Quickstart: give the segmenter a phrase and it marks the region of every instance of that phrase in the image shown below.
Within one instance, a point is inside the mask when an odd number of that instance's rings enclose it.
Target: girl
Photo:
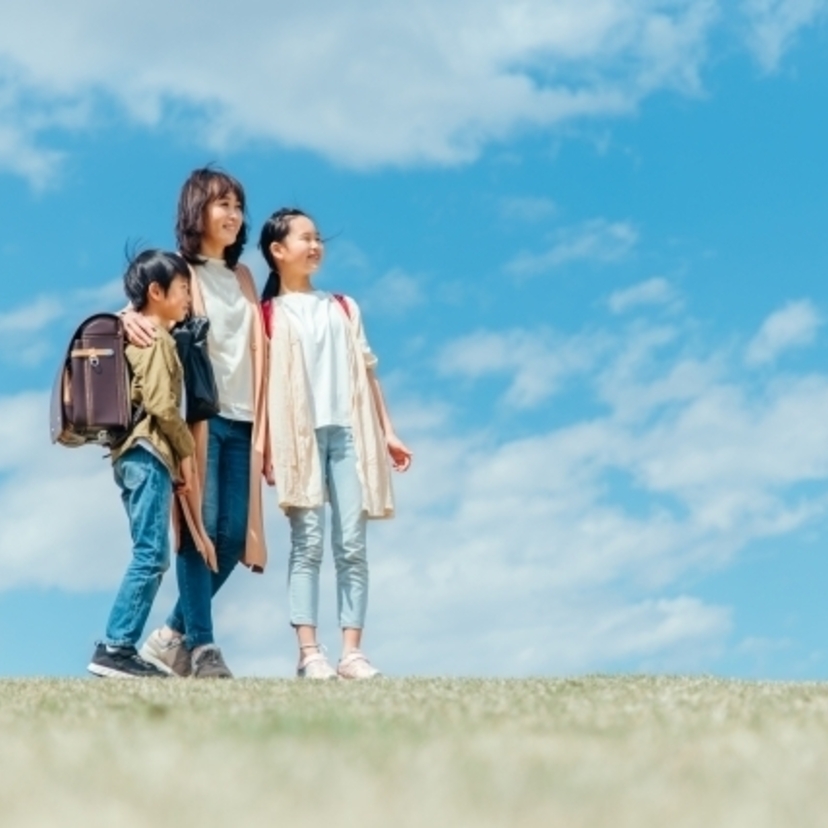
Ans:
[[[364,679],[379,675],[360,649],[367,602],[366,518],[385,518],[394,515],[388,457],[396,471],[406,471],[413,455],[394,433],[374,370],[377,360],[366,341],[358,307],[352,299],[315,290],[310,280],[322,261],[323,245],[312,219],[300,210],[283,208],[272,215],[262,229],[259,246],[271,270],[262,298],[264,314],[270,337],[269,426],[275,468],[269,471],[276,483],[280,505],[290,520],[291,546],[288,576],[290,619],[297,635],[299,650],[298,677]],[[326,490],[332,508],[332,542],[336,571],[339,622],[342,630],[342,656],[335,671],[322,652],[316,638],[319,574],[323,551],[324,505]]]
[[[168,674],[201,678],[232,678],[213,636],[212,599],[240,560],[255,571],[262,571],[267,560],[262,521],[261,480],[266,452],[266,338],[255,285],[249,270],[238,262],[248,234],[244,220],[245,196],[240,183],[225,173],[207,168],[194,171],[183,185],[179,201],[176,232],[179,249],[192,268],[191,292],[194,314],[210,318],[208,348],[219,394],[220,414],[208,421],[191,425],[196,445],[196,478],[203,492],[203,524],[215,546],[216,566],[213,571],[198,551],[187,528],[182,526],[180,547],[176,562],[179,598],[164,627],[153,632],[140,650],[142,657]],[[145,332],[133,313],[125,316],[125,326],[131,341],[146,341]]]

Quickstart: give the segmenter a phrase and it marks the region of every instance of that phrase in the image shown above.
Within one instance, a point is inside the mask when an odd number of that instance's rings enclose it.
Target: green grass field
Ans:
[[[601,677],[572,680],[481,681],[471,680],[384,680],[363,684],[312,684],[278,680],[123,682],[95,680],[29,680],[0,682],[0,824],[5,828],[41,826],[218,826],[234,828],[303,828],[307,826],[544,826],[633,828],[699,826],[808,828],[828,825],[828,685],[729,682],[711,679]]]

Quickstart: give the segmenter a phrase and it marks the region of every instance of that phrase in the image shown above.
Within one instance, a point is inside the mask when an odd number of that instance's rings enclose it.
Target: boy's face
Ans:
[[[172,281],[166,294],[158,283],[151,284],[149,290],[153,313],[170,326],[184,320],[189,312],[191,300],[190,291],[190,279],[178,273]]]

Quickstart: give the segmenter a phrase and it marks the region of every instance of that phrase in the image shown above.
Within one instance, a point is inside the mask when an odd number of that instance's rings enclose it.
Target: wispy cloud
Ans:
[[[507,375],[511,379],[504,400],[508,405],[520,408],[534,407],[559,391],[568,378],[586,371],[593,367],[605,344],[604,337],[585,335],[566,338],[550,330],[532,331],[514,330],[506,332],[480,332],[455,340],[444,349],[438,359],[440,372],[445,375],[475,379],[489,375]]]
[[[681,303],[675,288],[665,279],[661,278],[653,278],[627,288],[613,292],[609,297],[607,301],[608,306],[614,314],[622,314],[634,309],[656,305],[665,305],[676,307]]]
[[[770,315],[764,322],[758,332],[748,345],[745,354],[746,362],[750,365],[760,365],[772,362],[784,351],[809,345],[813,342],[819,329],[824,321],[814,304],[809,299],[789,303],[784,307]]]
[[[53,171],[58,156],[48,145],[54,131],[74,130],[97,122],[100,107],[111,113],[113,104],[134,123],[151,128],[182,128],[212,148],[261,139],[310,150],[355,168],[389,164],[456,164],[474,159],[486,144],[522,130],[543,128],[575,119],[628,114],[653,91],[668,89],[695,94],[716,14],[716,0],[575,0],[508,2],[501,0],[425,0],[406,7],[323,0],[311,9],[298,4],[279,9],[278,26],[261,26],[275,14],[266,0],[245,0],[236,6],[233,27],[226,27],[223,8],[213,2],[114,4],[95,0],[69,6],[59,0],[33,0],[5,16],[0,34],[0,113],[7,126],[0,140],[0,165],[41,182]],[[202,44],[222,42],[222,56],[205,63]],[[290,66],[290,83],[249,83],[249,77],[283,78],[286,64]],[[146,60],[146,42],[153,42],[153,60]],[[194,117],[182,120],[182,109]]]
[[[365,309],[392,316],[403,314],[425,302],[426,298],[422,285],[422,279],[411,275],[396,267],[382,276],[370,287],[363,304]]]
[[[540,253],[523,252],[506,265],[506,272],[516,276],[530,276],[552,271],[565,265],[577,262],[611,263],[623,259],[635,248],[639,237],[638,231],[631,222],[612,222],[602,218],[591,220],[575,227],[562,228],[555,233],[555,241],[551,247]]]
[[[559,209],[556,204],[551,198],[534,196],[517,196],[504,198],[501,202],[500,211],[502,216],[507,219],[534,222],[549,218],[555,215]]]
[[[124,306],[125,302],[122,280],[113,280],[96,288],[75,290],[62,295],[44,294],[20,306],[0,312],[0,360],[28,365],[37,365],[51,355],[54,342],[52,334],[55,327],[65,337],[65,325],[59,324],[75,317],[78,323],[87,315],[100,311],[114,311]]]
[[[828,17],[828,0],[743,0],[742,7],[748,21],[749,29],[749,45],[763,68],[769,72],[776,69],[802,29]]]
[[[37,298],[32,302],[7,312],[0,312],[0,337],[11,334],[25,333],[29,334],[38,332],[55,320],[61,317],[64,312],[64,306],[56,297],[42,296]]]

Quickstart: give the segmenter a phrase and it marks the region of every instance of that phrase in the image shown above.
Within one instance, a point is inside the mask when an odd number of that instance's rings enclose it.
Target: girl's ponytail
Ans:
[[[264,302],[276,297],[280,291],[280,278],[278,270],[271,270],[264,288],[261,299]]]
[[[259,241],[259,248],[270,269],[270,273],[262,295],[262,302],[278,296],[281,285],[277,262],[271,250],[272,244],[282,242],[287,236],[290,230],[291,221],[295,218],[301,216],[309,217],[302,211],[296,208],[282,208],[271,215],[262,228]]]

